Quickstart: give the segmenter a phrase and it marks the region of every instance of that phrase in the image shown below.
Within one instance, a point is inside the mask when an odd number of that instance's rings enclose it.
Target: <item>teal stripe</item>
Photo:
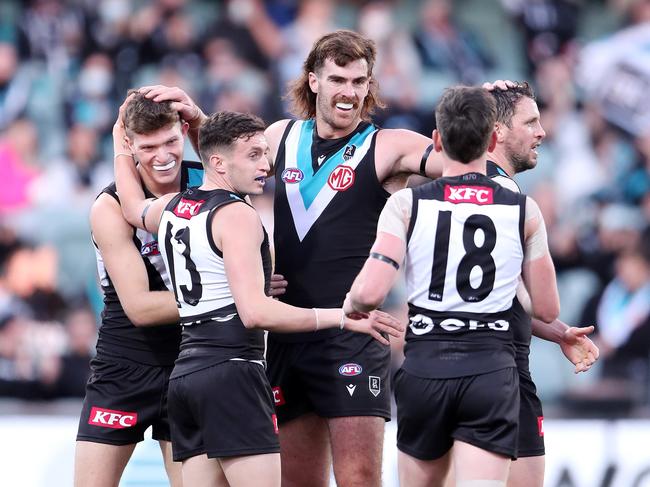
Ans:
[[[188,187],[197,187],[201,186],[203,179],[203,170],[199,169],[191,168],[188,171]]]
[[[351,145],[355,145],[357,149],[361,146],[366,138],[375,131],[374,126],[370,125],[363,131],[354,135],[338,152],[327,159],[316,173],[313,173],[311,152],[312,140],[312,134],[315,122],[314,120],[307,120],[302,125],[298,144],[297,157],[297,167],[303,172],[303,179],[299,184],[300,191],[306,210],[310,207],[314,200],[326,184],[330,174],[335,167],[345,162],[342,156],[347,146]]]

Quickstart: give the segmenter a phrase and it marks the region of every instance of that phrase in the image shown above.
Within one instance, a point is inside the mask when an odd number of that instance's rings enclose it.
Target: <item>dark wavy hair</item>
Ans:
[[[536,99],[533,89],[525,80],[524,82],[517,82],[516,86],[510,87],[506,90],[497,89],[493,89],[491,93],[496,102],[497,117],[496,121],[505,124],[508,128],[512,128],[512,117],[514,116],[516,105],[522,98],[526,97],[535,101]]]
[[[385,106],[378,96],[378,85],[372,74],[376,58],[376,48],[374,42],[356,32],[348,30],[338,30],[323,36],[315,42],[303,65],[302,75],[291,83],[286,97],[290,102],[291,113],[302,119],[314,118],[316,114],[316,95],[309,86],[309,72],[318,73],[329,58],[337,65],[342,67],[356,60],[365,59],[368,65],[369,91],[364,101],[361,112],[361,118],[367,121],[376,108],[381,108]]]

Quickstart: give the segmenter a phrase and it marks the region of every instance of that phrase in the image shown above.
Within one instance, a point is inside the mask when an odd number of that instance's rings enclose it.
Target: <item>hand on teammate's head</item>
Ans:
[[[518,85],[519,84],[515,82],[510,80],[499,80],[501,79],[490,82],[486,82],[482,84],[482,88],[489,90],[487,91],[492,91],[496,89],[504,90],[505,91]]]

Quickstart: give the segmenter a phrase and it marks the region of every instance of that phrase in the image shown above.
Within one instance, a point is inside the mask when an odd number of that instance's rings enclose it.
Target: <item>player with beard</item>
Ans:
[[[153,427],[152,437],[160,443],[170,484],[175,487],[181,486],[180,464],[172,462],[169,425],[166,404],[168,380],[178,353],[180,340],[179,316],[173,294],[168,289],[170,282],[154,234],[130,226],[122,215],[120,199],[114,182],[102,191],[91,208],[90,221],[100,280],[104,296],[104,306],[95,357],[91,362],[92,374],[88,382],[79,424],[75,458],[74,486],[112,487],[117,485],[137,443],[143,441],[145,429]],[[197,167],[181,161],[185,135],[189,127],[168,103],[155,103],[139,94],[134,94],[126,108],[125,123],[129,146],[139,159],[138,172],[144,191],[150,198],[178,191],[187,185]]]
[[[520,302],[530,311],[529,300],[525,287],[520,283],[513,309],[514,313],[514,338],[517,368],[519,373],[520,397],[518,459],[511,464],[508,487],[542,487],[544,478],[544,446],[542,406],[530,373],[529,364],[531,333],[540,338],[558,343],[566,357],[574,364],[576,373],[587,371],[599,356],[598,347],[586,336],[594,330],[593,326],[580,328],[568,326],[558,319],[548,324],[530,317]],[[488,153],[487,175],[506,188],[520,193],[519,185],[511,178],[516,174],[534,168],[537,164],[537,150],[546,135],[541,125],[540,116],[533,90],[527,82],[509,83],[506,90],[490,87],[496,102],[497,120],[495,127],[497,142],[493,150]]]

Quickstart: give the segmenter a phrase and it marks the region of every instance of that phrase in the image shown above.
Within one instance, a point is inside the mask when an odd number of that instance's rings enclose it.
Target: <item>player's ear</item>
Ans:
[[[213,153],[209,158],[209,166],[212,166],[217,173],[221,174],[225,174],[226,170],[225,167],[224,160],[219,153]]]
[[[135,149],[133,143],[133,141],[126,135],[125,134],[123,140],[127,147],[128,146],[131,151],[131,152],[135,153]]]
[[[487,152],[493,152],[496,146],[497,142],[497,134],[496,129],[495,129],[490,136]]]
[[[494,132],[496,135],[496,142],[501,143],[503,143],[505,139],[506,135],[506,127],[501,123],[496,121],[495,126]],[[493,150],[492,148],[490,151]]]
[[[443,148],[439,131],[435,129],[432,134],[432,137],[435,151],[438,152],[442,152]]]
[[[181,128],[183,137],[185,137],[189,129],[189,125],[187,122],[183,121],[182,120]]]
[[[312,92],[316,94],[317,92],[318,94],[318,79],[315,73],[311,72],[309,72],[308,77],[309,86]]]

